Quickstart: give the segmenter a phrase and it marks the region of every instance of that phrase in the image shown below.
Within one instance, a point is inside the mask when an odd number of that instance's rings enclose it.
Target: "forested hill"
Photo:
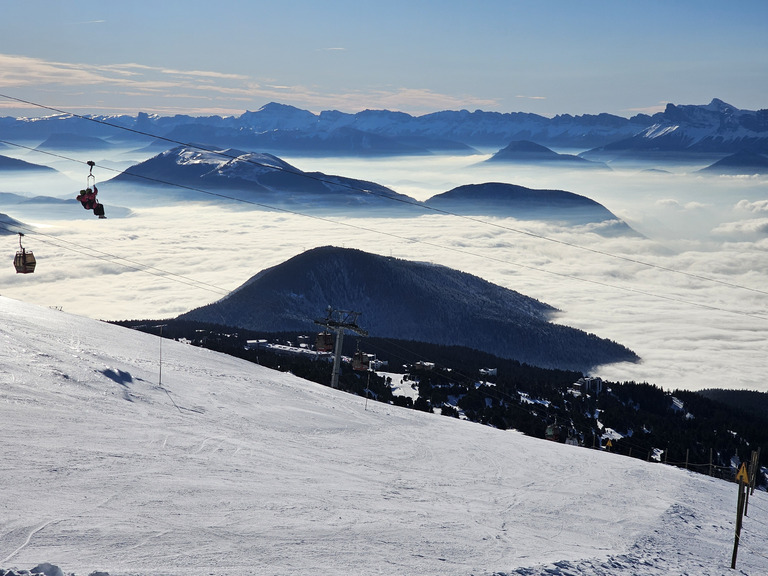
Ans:
[[[708,398],[764,420],[766,427],[768,427],[768,393],[759,391],[749,390],[717,389],[708,389],[700,391],[700,394]]]
[[[317,329],[313,320],[323,317],[327,307],[361,312],[361,324],[371,335],[442,344],[464,346],[538,366],[584,371],[601,364],[639,359],[632,351],[617,343],[576,329],[550,322],[555,309],[547,304],[465,273],[442,266],[381,256],[355,250],[327,246],[310,250],[279,265],[260,272],[222,300],[181,315],[179,319],[202,321],[273,332]]]

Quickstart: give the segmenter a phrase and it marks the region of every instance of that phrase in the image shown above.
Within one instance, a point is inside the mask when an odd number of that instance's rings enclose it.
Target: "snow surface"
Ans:
[[[29,569],[45,561],[80,576],[99,570],[114,575],[232,575],[236,574],[547,575],[768,574],[768,545],[762,535],[768,525],[768,494],[755,492],[744,525],[736,573],[730,570],[737,492],[734,484],[655,463],[539,440],[460,420],[372,402],[334,390],[228,356],[127,329],[0,297],[0,416],[3,475],[0,522],[0,568]]]

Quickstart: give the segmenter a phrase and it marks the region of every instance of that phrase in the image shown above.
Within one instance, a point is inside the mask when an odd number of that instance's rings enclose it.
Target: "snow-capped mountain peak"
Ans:
[[[672,133],[680,128],[680,126],[676,124],[672,125],[666,125],[659,123],[649,127],[643,134],[647,138],[655,138],[662,137],[668,135]]]

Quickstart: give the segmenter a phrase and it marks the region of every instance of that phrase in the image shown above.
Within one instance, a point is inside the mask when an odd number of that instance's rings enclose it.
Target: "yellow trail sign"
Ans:
[[[736,475],[736,481],[742,483],[749,484],[749,477],[747,471],[746,464],[742,463],[738,472]]]

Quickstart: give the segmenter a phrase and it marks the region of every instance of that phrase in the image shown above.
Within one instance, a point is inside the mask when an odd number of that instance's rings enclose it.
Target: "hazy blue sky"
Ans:
[[[368,108],[387,108],[419,114],[446,109],[525,111],[547,115],[609,112],[625,116],[662,107],[664,103],[705,104],[715,96],[746,110],[768,107],[768,2],[764,0],[717,1],[701,0],[598,0],[588,1],[556,0],[415,1],[307,0],[202,2],[195,0],[133,0],[129,2],[82,1],[0,1],[0,92],[81,113],[127,112],[240,114],[275,100],[315,111],[334,109],[352,112]],[[0,98],[0,115],[43,114]]]

